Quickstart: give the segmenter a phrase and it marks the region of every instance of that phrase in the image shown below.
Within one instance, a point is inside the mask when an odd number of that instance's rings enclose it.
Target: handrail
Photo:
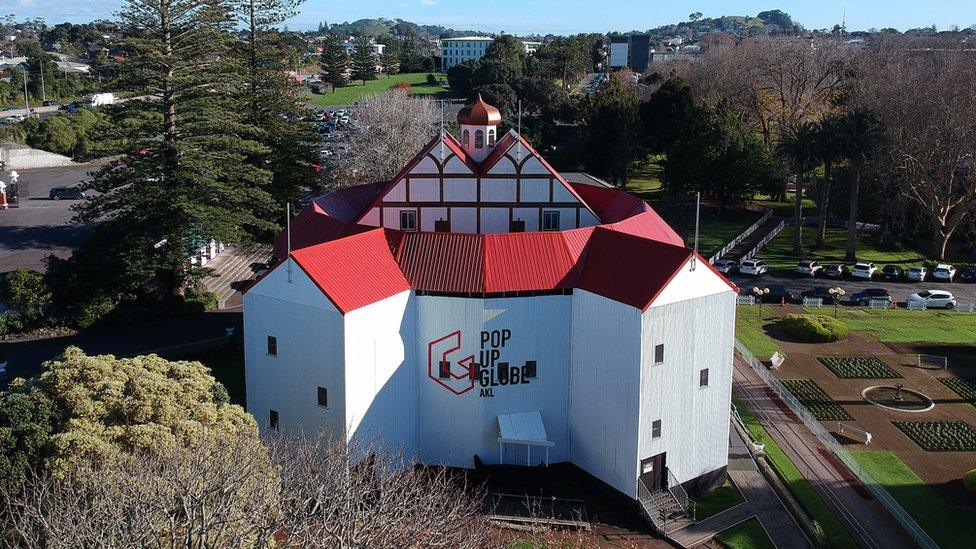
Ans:
[[[727,243],[717,252],[708,259],[709,263],[713,263],[722,257],[743,240],[749,236],[772,216],[773,210],[767,208],[759,220],[738,235]]]
[[[683,487],[674,476],[670,468],[665,467],[668,477],[668,490],[686,513],[694,522],[695,519],[695,503],[689,496]]]
[[[786,223],[786,219],[780,221],[780,223],[766,235],[748,252],[741,257],[739,261],[750,259],[780,232],[782,231]]]
[[[854,456],[839,443],[810,413],[792,394],[737,338],[734,345],[737,353],[755,373],[759,375],[764,381],[817,438],[825,446],[844,464],[886,509],[891,515],[921,547],[928,549],[938,549],[938,545],[918,524],[914,519],[895,499],[867,470],[863,469]]]

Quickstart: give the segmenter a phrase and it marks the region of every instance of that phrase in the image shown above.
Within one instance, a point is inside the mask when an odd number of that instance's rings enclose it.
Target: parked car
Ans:
[[[882,278],[889,281],[897,281],[901,279],[904,275],[904,270],[900,267],[896,265],[886,265],[882,270]]]
[[[952,282],[956,274],[956,268],[949,264],[938,264],[931,274],[932,279],[944,282]]]
[[[965,282],[976,282],[976,265],[968,266],[962,269],[961,273],[959,273],[959,280]]]
[[[844,278],[849,273],[848,269],[845,265],[839,264],[831,264],[824,270],[824,275],[830,278],[837,278],[835,279]]]
[[[768,269],[766,262],[761,260],[750,259],[742,262],[739,267],[739,273],[744,275],[759,276],[767,273]]]
[[[928,275],[928,270],[924,267],[915,267],[907,270],[905,274],[906,280],[913,281],[921,282],[926,280]]]
[[[56,107],[60,108],[61,107],[61,103],[55,100],[46,100],[44,101],[43,101],[42,105],[46,107]]]
[[[49,193],[49,198],[54,200],[67,199],[71,199],[76,200],[89,198],[90,196],[87,191],[84,191],[78,187],[53,187]]]
[[[796,300],[796,295],[784,286],[769,286],[769,293],[764,295],[762,298],[763,302],[768,303],[789,303]]]
[[[830,292],[828,288],[824,286],[816,287],[803,291],[800,296],[801,300],[809,298],[817,298],[821,299],[823,304],[833,304],[836,300],[835,295]]]
[[[7,124],[13,124],[22,122],[26,119],[25,115],[17,114],[13,115],[7,117],[3,119],[3,122]]]
[[[808,260],[802,260],[797,264],[796,271],[797,274],[802,276],[815,277],[823,271],[823,266],[816,261]]]
[[[852,278],[866,279],[868,280],[872,279],[877,271],[877,267],[873,263],[867,262],[857,262],[850,271]]]
[[[737,271],[738,265],[735,261],[731,260],[719,259],[713,265],[718,272],[725,274],[732,274]]]
[[[852,304],[864,306],[869,305],[872,300],[886,300],[890,306],[892,299],[888,290],[883,288],[867,288],[851,295],[850,300]]]
[[[908,296],[907,303],[924,303],[927,308],[936,308],[953,309],[956,304],[956,300],[950,292],[942,290],[925,290]]]

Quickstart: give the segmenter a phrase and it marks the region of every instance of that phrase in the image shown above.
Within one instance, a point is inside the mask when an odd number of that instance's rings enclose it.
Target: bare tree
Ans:
[[[387,92],[371,96],[361,100],[356,111],[356,120],[362,127],[351,137],[349,151],[339,161],[339,185],[389,180],[413,158],[419,147],[426,143],[437,133],[440,119],[440,111],[436,102],[410,95],[404,90],[394,89]]]
[[[932,255],[944,260],[949,240],[976,209],[976,113],[976,61],[970,52],[904,50],[899,54],[880,59],[870,77],[874,84],[864,97],[885,124],[888,147],[887,165],[882,175],[891,182],[885,192],[899,195],[919,210],[932,235]]]
[[[393,452],[371,443],[346,443],[340,439],[329,439],[322,435],[315,438],[300,436],[274,438],[270,443],[272,458],[281,471],[285,542],[287,547],[484,547],[490,530],[480,514],[482,498],[478,490],[470,490],[446,468],[427,467],[405,460],[401,452]]]

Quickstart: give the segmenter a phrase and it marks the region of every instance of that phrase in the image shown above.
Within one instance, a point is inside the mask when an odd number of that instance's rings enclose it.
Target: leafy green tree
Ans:
[[[231,29],[235,23],[225,5],[205,0],[127,0],[118,15],[125,35],[126,67],[115,88],[148,96],[147,100],[127,102],[141,111],[129,131],[141,151],[123,155],[102,168],[85,187],[102,193],[80,205],[76,219],[85,223],[104,219],[102,238],[90,240],[85,246],[101,245],[101,270],[131,274],[120,286],[106,288],[114,293],[149,291],[158,281],[172,299],[181,301],[192,274],[189,259],[203,243],[212,239],[229,243],[246,241],[250,235],[277,226],[264,215],[272,206],[269,169],[249,163],[248,159],[268,149],[247,135],[252,131],[237,100],[241,71],[234,57]]]
[[[474,60],[469,60],[458,64],[448,69],[447,74],[448,84],[450,88],[459,94],[465,96],[470,96],[472,89],[478,85],[475,76],[479,70],[481,65],[480,61]]]
[[[368,37],[364,35],[357,38],[355,42],[355,48],[352,57],[352,80],[361,80],[364,86],[366,81],[376,79],[376,64],[377,60],[374,52],[373,45]]]
[[[346,73],[348,68],[349,60],[341,40],[339,36],[335,34],[328,34],[322,44],[323,51],[320,55],[320,67],[323,81],[331,84],[335,88],[347,85],[347,78]]]
[[[512,120],[517,116],[518,108],[518,94],[514,89],[505,84],[488,84],[474,89],[472,94],[476,95],[480,94],[485,101],[499,109],[502,115],[503,119]]]
[[[780,136],[775,151],[776,157],[788,163],[793,169],[796,184],[794,215],[794,254],[802,255],[802,204],[805,178],[810,171],[817,166],[817,126],[810,122],[802,122],[788,129]]]
[[[817,124],[815,141],[817,158],[824,168],[824,175],[822,181],[816,178],[812,179],[816,186],[816,197],[818,208],[818,231],[816,239],[816,247],[822,249],[826,244],[826,224],[831,198],[831,188],[833,181],[834,167],[841,158],[842,152],[839,136],[839,116],[835,114],[828,114]]]
[[[3,282],[1,295],[6,305],[8,310],[14,312],[27,324],[33,324],[43,319],[45,312],[51,301],[52,295],[42,273],[25,268],[21,268],[7,274]]]
[[[230,404],[226,390],[200,362],[169,361],[155,355],[121,359],[110,355],[88,356],[78,348],[68,347],[59,359],[46,362],[42,373],[28,380],[17,378],[0,397],[0,445],[4,450],[0,463],[1,482],[6,484],[20,480],[28,467],[36,467],[62,474],[80,461],[122,454],[159,451],[176,446],[191,446],[204,437],[235,439],[242,435],[257,437],[255,420],[239,406]]]
[[[496,62],[502,65],[516,77],[521,77],[523,74],[527,56],[524,44],[516,38],[510,35],[505,35],[497,38],[488,47],[482,59],[483,62]],[[483,81],[482,84],[501,83],[508,83],[510,82],[488,81]]]
[[[646,147],[651,154],[668,154],[676,144],[696,133],[703,131],[707,122],[704,110],[696,104],[690,88],[679,78],[669,78],[645,101],[640,104],[640,114],[646,138]]]
[[[638,108],[638,99],[634,90],[616,78],[611,78],[600,90],[589,99],[585,109],[585,123],[583,140],[585,161],[588,169],[606,178],[614,185],[625,187],[636,164],[643,157],[640,141],[642,129]]]
[[[874,112],[867,108],[859,107],[844,114],[838,122],[838,136],[843,152],[844,157],[849,161],[851,169],[848,240],[846,254],[846,261],[856,261],[856,252],[857,221],[859,189],[865,163],[879,148],[884,138],[884,127]]]

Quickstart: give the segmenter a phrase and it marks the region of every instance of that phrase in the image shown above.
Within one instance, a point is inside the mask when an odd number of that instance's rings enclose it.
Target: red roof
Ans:
[[[290,255],[309,277],[343,314],[411,289],[410,285],[394,259],[383,229],[377,228],[369,231],[294,251]]]

